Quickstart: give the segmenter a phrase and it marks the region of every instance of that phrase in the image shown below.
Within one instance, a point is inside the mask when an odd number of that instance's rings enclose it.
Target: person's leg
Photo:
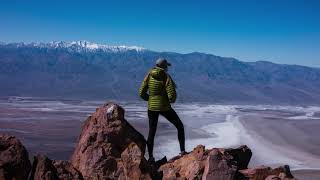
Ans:
[[[184,126],[182,122],[176,112],[171,108],[171,109],[167,111],[163,111],[159,113],[162,115],[177,128],[178,132],[178,138],[180,146],[180,148],[181,152],[185,152],[185,139]]]
[[[153,158],[153,152],[154,140],[156,132],[158,120],[159,114],[160,113],[156,111],[152,111],[148,110],[149,126],[149,132],[147,142],[148,151],[149,155],[149,158]]]

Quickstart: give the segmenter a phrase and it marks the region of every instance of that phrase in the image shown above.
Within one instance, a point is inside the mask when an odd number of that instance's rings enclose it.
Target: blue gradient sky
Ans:
[[[194,52],[194,51],[210,53],[217,55],[237,58],[244,61],[266,60],[278,63],[297,64],[320,67],[320,1],[314,0],[273,0],[257,1],[250,0],[226,1],[204,1],[198,0],[170,1],[166,0],[158,1],[135,1],[131,0],[105,1],[53,1],[38,1],[28,0],[24,1],[2,0],[0,7],[0,41],[9,42],[29,42],[33,41],[40,42],[46,42],[56,40],[85,40],[112,45],[138,45],[152,50],[163,51],[173,51],[183,53]]]

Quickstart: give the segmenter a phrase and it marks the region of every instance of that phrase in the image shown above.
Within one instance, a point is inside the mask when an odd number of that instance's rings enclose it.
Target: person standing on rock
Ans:
[[[178,138],[180,146],[181,155],[185,154],[185,141],[184,126],[179,117],[170,104],[176,102],[176,86],[174,82],[168,73],[168,66],[172,66],[167,60],[163,58],[159,58],[156,62],[156,66],[150,70],[144,79],[140,87],[139,91],[139,95],[143,100],[148,101],[148,108],[149,128],[149,132],[147,142],[148,151],[149,155],[149,161],[154,161],[153,152],[154,142],[157,126],[159,115],[163,116],[177,128],[178,132]]]

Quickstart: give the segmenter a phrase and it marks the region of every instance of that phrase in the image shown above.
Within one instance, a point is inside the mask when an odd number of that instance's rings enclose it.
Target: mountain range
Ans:
[[[178,101],[185,102],[230,103],[255,103],[278,104],[320,104],[320,69],[296,65],[277,64],[265,61],[249,62],[243,62],[234,58],[224,57],[198,52],[184,54],[172,52],[158,52],[135,46],[112,46],[97,44],[85,41],[77,41],[71,42],[58,41],[47,43],[0,43],[0,96],[28,96],[62,98],[98,99],[138,100],[138,87],[149,69],[153,67],[156,59],[160,57],[166,57],[172,64],[168,72],[177,83]]]

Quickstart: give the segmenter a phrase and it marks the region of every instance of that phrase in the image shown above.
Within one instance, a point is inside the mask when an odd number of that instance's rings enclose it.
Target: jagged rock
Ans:
[[[148,173],[148,172],[150,168],[145,159],[141,150],[135,143],[131,143],[123,152],[121,155],[121,161],[117,161],[119,162],[118,166],[120,171],[118,173],[121,177],[118,179],[152,179],[151,174]]]
[[[120,179],[132,177],[140,179],[150,179],[151,175],[147,171],[149,168],[144,157],[146,142],[142,134],[141,134],[130,125],[124,118],[124,111],[122,107],[112,103],[106,103],[98,109],[84,122],[80,136],[76,147],[71,159],[71,162],[75,168],[79,170],[85,179]]]
[[[13,136],[2,134],[0,134],[0,179],[3,180],[9,180],[13,179],[18,180],[23,180],[27,179],[29,172],[31,168],[31,164],[28,157],[28,152],[18,139]]]
[[[55,160],[54,159],[53,164],[56,169],[57,174],[60,180],[83,180],[83,178],[80,172],[74,168],[70,162],[69,161]]]
[[[83,180],[83,178],[81,174],[73,167],[71,163],[67,161],[57,160],[53,160],[53,161],[44,155],[38,155],[34,157],[33,165],[31,173],[29,180],[71,180],[69,179],[76,180]]]
[[[296,180],[291,173],[288,165],[284,165],[286,166],[281,166],[277,168],[273,169],[269,167],[263,166],[259,166],[261,167],[246,169],[238,171],[243,174],[246,178],[249,178],[249,180],[291,180]]]
[[[251,153],[250,149],[245,146],[235,149],[229,149],[227,150],[214,148],[207,151],[204,146],[198,145],[193,151],[188,154],[181,157],[176,157],[172,159],[167,163],[161,166],[159,170],[163,172],[163,179],[193,179],[216,180],[233,180],[236,176],[237,171],[240,167],[242,168],[247,167],[249,161],[251,157]],[[237,162],[235,161],[241,159],[241,162]],[[240,166],[238,167],[238,163]]]
[[[58,180],[59,178],[57,174],[56,168],[54,166],[51,160],[47,157],[43,155],[38,154],[38,155],[34,157],[33,165],[30,177],[30,180]]]
[[[218,151],[218,150],[215,149],[210,152],[209,153],[207,158],[205,162],[205,169],[203,174],[202,179],[207,180],[233,180],[236,174],[237,168],[237,167],[231,164],[227,159],[223,158],[223,154]]]
[[[226,149],[224,153],[225,154],[227,154],[232,155],[228,158],[232,161],[233,165],[237,166],[238,170],[247,169],[248,167],[248,165],[252,156],[252,151],[245,145],[243,145],[238,148],[232,149]]]

